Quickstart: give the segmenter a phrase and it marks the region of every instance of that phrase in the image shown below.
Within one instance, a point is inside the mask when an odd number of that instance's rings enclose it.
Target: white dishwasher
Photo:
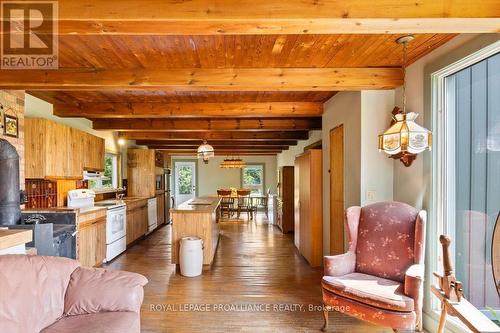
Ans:
[[[156,229],[157,225],[157,200],[156,198],[152,198],[148,200],[148,230],[147,234],[151,233],[152,231]]]

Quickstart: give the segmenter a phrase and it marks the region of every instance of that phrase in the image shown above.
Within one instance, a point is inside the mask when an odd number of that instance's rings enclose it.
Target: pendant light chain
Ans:
[[[407,53],[407,42],[404,42],[403,45],[403,114],[406,114],[406,73]]]

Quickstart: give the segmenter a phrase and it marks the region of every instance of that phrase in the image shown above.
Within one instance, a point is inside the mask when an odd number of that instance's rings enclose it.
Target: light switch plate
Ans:
[[[376,191],[374,190],[368,190],[366,194],[366,199],[369,201],[375,201],[376,199]]]

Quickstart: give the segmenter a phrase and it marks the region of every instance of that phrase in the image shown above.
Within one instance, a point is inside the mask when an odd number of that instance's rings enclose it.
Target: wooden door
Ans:
[[[300,249],[300,166],[301,160],[300,156],[295,159],[294,176],[294,243],[297,249]]]
[[[106,256],[106,217],[97,221],[92,225],[95,230],[96,238],[95,246],[96,244],[95,257],[95,265],[99,265],[105,260]]]
[[[94,168],[99,171],[104,171],[105,167],[105,161],[104,163],[105,155],[105,140],[99,137],[94,137],[95,142],[95,146],[94,151],[95,157]]]
[[[50,121],[46,122],[46,155],[45,159],[46,167],[46,177],[53,178],[68,177],[69,173],[68,157],[69,156],[69,146],[68,142],[70,138],[70,132],[69,127]]]
[[[148,230],[148,209],[147,202],[145,205],[141,207],[140,212],[139,234],[138,237],[140,237],[146,234]]]
[[[91,224],[89,224],[79,229],[79,260],[82,266],[88,267],[92,267],[95,265],[96,251],[96,228]]]
[[[299,249],[300,251],[308,261],[310,260],[312,244],[311,245],[312,239],[311,228],[313,221],[311,221],[311,213],[310,209],[311,191],[310,181],[311,169],[311,159],[310,152],[306,152],[300,158],[300,169],[299,184],[300,190],[299,194],[300,206],[300,221],[299,228],[300,240]]]
[[[330,130],[330,149],[329,153],[330,159],[330,241],[330,254],[334,255],[344,253],[344,129],[342,124]]]
[[[81,131],[70,127],[69,132],[69,142],[70,148],[69,155],[67,159],[68,165],[68,176],[72,178],[82,178],[84,158],[85,151],[84,150],[84,139]]]
[[[25,131],[24,135],[25,145],[25,178],[34,178],[41,179],[46,177],[46,137],[47,127],[46,125],[48,121],[44,119],[34,118],[25,118]]]
[[[165,194],[160,194],[156,196],[157,200],[157,224],[160,225],[164,224],[165,222]]]
[[[126,222],[127,220],[126,240],[127,246],[135,240],[135,233],[136,235],[135,226],[137,220],[138,210],[139,209],[131,209],[127,211],[127,217]]]
[[[85,170],[92,170],[93,162],[93,158],[92,149],[94,149],[92,146],[92,135],[91,135],[87,133],[82,133],[82,138],[83,152],[83,166]]]

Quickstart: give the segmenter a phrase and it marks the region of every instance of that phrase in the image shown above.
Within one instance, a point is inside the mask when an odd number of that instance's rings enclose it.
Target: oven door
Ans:
[[[106,243],[110,244],[123,237],[126,235],[126,208],[124,207],[109,209],[107,213],[106,234]]]

